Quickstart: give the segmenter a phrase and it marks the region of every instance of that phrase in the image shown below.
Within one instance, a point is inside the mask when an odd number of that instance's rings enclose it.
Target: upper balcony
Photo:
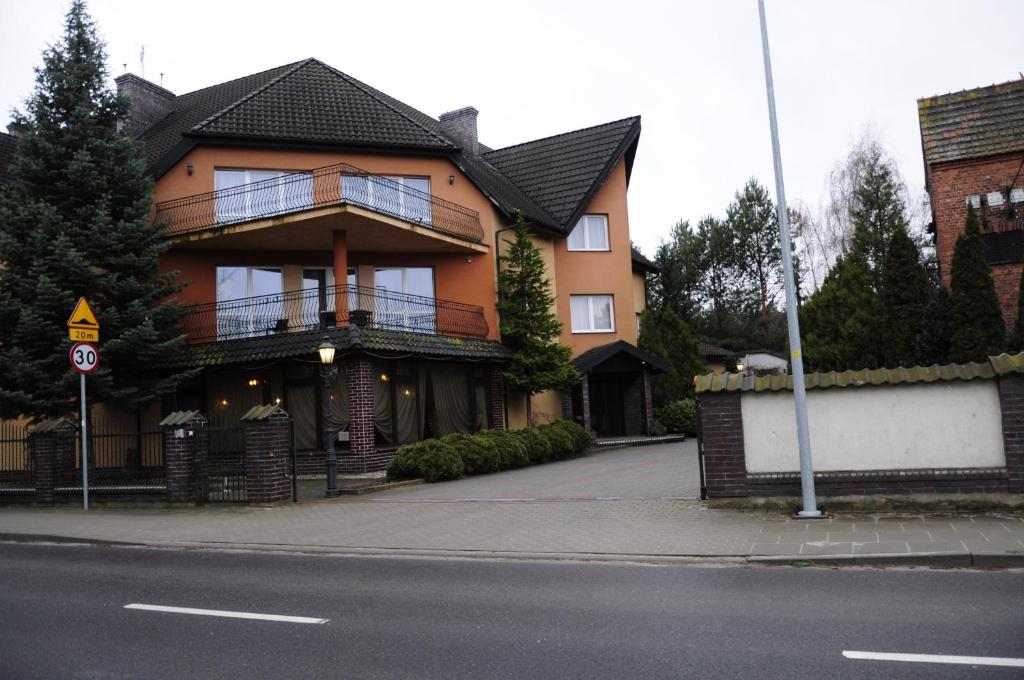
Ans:
[[[486,252],[483,229],[478,212],[415,188],[401,178],[375,175],[347,164],[336,164],[305,172],[296,172],[163,202],[157,204],[154,223],[180,247],[203,248],[303,250],[330,249],[332,231],[339,229],[346,231],[351,250],[421,252]]]

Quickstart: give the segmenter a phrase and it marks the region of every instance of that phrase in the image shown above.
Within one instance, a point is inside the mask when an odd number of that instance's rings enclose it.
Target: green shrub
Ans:
[[[527,428],[513,431],[513,433],[520,438],[526,447],[528,457],[531,464],[543,463],[552,460],[553,449],[550,440],[542,434],[535,428]]]
[[[651,435],[656,436],[663,436],[667,434],[667,429],[664,424],[660,423],[662,422],[656,418],[653,418],[651,425]]]
[[[440,440],[452,447],[462,460],[465,474],[472,475],[491,473],[501,469],[501,459],[494,441],[488,438],[477,435],[461,434],[450,434]]]
[[[453,446],[441,440],[432,439],[401,446],[387,468],[388,476],[399,478],[423,478],[428,482],[433,482],[451,479],[457,479],[462,476],[464,469],[463,461]]]
[[[594,443],[594,439],[591,433],[582,426],[574,422],[566,420],[560,420],[551,424],[551,427],[559,428],[572,438],[574,447],[574,454],[581,455]]]
[[[697,415],[696,405],[693,399],[682,399],[668,403],[660,412],[659,419],[669,434],[681,434],[696,435]]]
[[[508,469],[526,466],[531,464],[526,445],[521,438],[510,431],[504,430],[484,430],[478,436],[486,438],[493,442],[497,450],[501,465],[501,469]]]
[[[552,448],[551,460],[561,460],[572,457],[576,451],[576,445],[572,435],[568,433],[565,429],[550,424],[539,427],[538,432],[547,438]]]

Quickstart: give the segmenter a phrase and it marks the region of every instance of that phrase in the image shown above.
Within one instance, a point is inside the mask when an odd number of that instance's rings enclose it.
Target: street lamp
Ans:
[[[333,429],[331,425],[331,391],[336,380],[338,369],[334,364],[336,347],[326,339],[317,347],[321,365],[322,405],[323,429],[326,451],[326,462],[327,482],[326,497],[334,497],[339,495],[337,484],[337,460]]]

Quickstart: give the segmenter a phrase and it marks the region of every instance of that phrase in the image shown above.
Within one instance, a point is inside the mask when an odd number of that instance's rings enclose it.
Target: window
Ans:
[[[613,295],[570,295],[571,307],[571,325],[573,333],[614,332]]]
[[[570,234],[568,240],[568,250],[585,250],[608,251],[609,247],[607,215],[584,215],[576,225]]]
[[[356,175],[342,175],[341,191],[343,200],[418,223],[430,224],[431,220],[430,187],[429,178],[419,177]]]
[[[246,337],[270,333],[287,326],[287,320],[284,316],[283,301],[283,277],[281,267],[260,267],[231,266],[217,268],[217,330],[219,338]]]
[[[377,267],[375,271],[374,286],[377,292],[374,319],[381,327],[434,334],[436,326],[436,308],[434,300],[434,288],[433,269],[428,267],[415,267],[399,268]]]
[[[216,205],[216,219],[219,224],[228,223],[300,210],[312,207],[312,173],[290,173],[278,171],[235,169],[231,170],[217,169],[215,173]]]

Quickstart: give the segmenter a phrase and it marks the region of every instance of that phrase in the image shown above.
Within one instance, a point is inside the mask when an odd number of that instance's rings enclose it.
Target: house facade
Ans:
[[[527,425],[528,409],[535,424],[570,417],[606,435],[646,433],[650,425],[650,377],[663,369],[659,360],[637,349],[638,316],[646,305],[645,275],[653,266],[630,246],[627,190],[640,131],[640,118],[631,118],[501,149],[490,149],[477,138],[477,110],[469,106],[433,118],[317,60],[309,59],[180,95],[129,73],[116,78],[119,91],[132,102],[126,132],[139,140],[155,185],[153,224],[172,241],[160,264],[186,285],[175,297],[189,309],[183,321],[187,350],[153,370],[199,368],[198,375],[144,415],[149,421],[176,410],[197,410],[208,415],[213,440],[255,405],[279,404],[292,416],[299,471],[322,472],[327,430],[333,431],[342,472],[382,470],[401,444],[448,433]],[[502,346],[496,304],[497,259],[517,212],[522,212],[545,261],[563,334],[585,379],[572,393],[535,395],[529,410],[522,396],[508,393],[500,379],[508,351]],[[317,348],[326,342],[335,348],[336,373],[322,371]]]
[[[1024,130],[1024,79],[959,92],[919,99],[918,108],[925,168],[926,186],[930,199],[935,241],[942,280],[948,287],[955,242],[964,227],[968,204],[973,206],[979,218],[980,229],[1006,323],[1011,328],[1015,322],[1021,271],[1024,266]]]

